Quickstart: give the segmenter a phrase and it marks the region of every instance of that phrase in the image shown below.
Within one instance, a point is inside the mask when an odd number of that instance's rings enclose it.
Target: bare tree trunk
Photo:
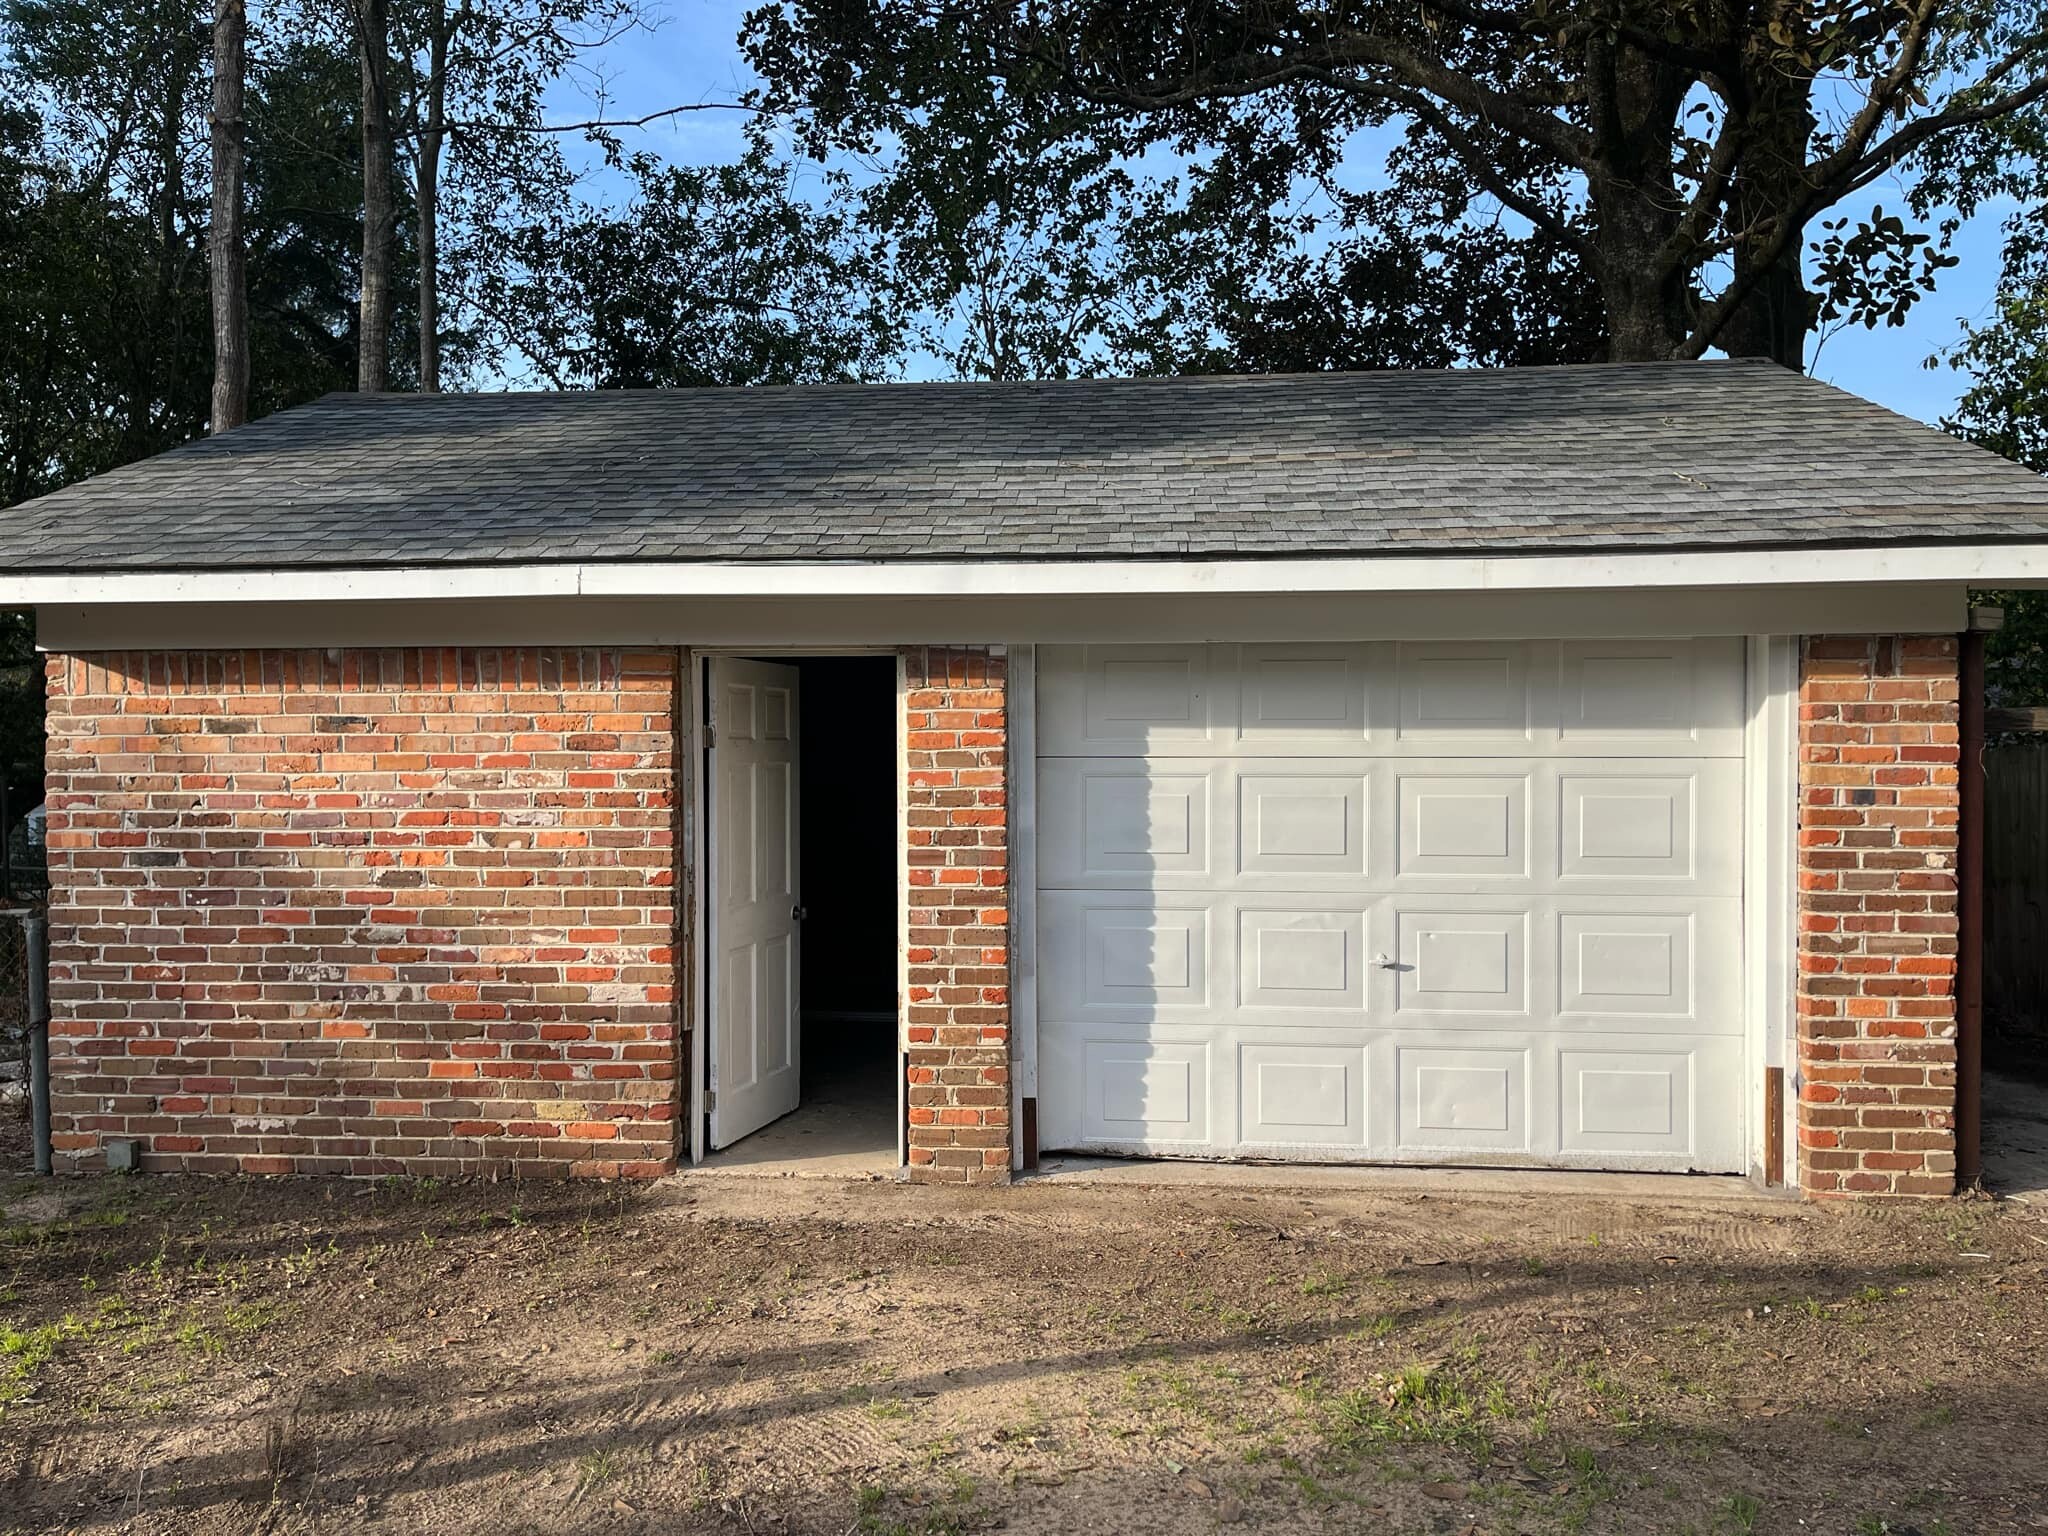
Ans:
[[[438,330],[439,315],[437,258],[438,238],[438,183],[445,130],[446,76],[450,26],[446,0],[431,0],[426,113],[418,152],[416,193],[419,273],[419,390],[424,393],[440,392],[441,351]]]
[[[393,308],[391,277],[395,223],[393,183],[393,143],[389,111],[389,0],[356,0],[355,7],[362,80],[363,242],[358,347],[358,391],[381,392],[387,387],[389,342]]]
[[[243,103],[246,41],[246,0],[216,0],[214,17],[211,140],[211,213],[209,251],[214,367],[210,414],[211,431],[218,434],[247,421],[249,368],[243,175],[244,141]]]
[[[1679,357],[1693,317],[1688,275],[1682,267],[1658,258],[1677,226],[1681,204],[1665,153],[1685,102],[1689,78],[1630,47],[1602,40],[1588,48],[1589,116],[1601,166],[1590,178],[1590,196],[1596,211],[1593,264],[1610,325],[1606,360],[1628,362]]]
[[[1734,280],[1748,285],[1746,294],[1710,341],[1731,356],[1767,357],[1793,369],[1803,369],[1806,340],[1817,318],[1818,302],[1803,281],[1804,237],[1792,239],[1770,264],[1760,260],[1775,231],[1775,220],[1798,207],[1809,191],[1805,173],[1816,123],[1811,104],[1814,87],[1811,74],[1793,70],[1761,26],[1749,39],[1741,75],[1741,107],[1749,124],[1747,143],[1726,209],[1726,223],[1736,237],[1733,254]],[[1800,9],[1792,0],[1775,0],[1769,10],[1770,26],[1803,31]]]

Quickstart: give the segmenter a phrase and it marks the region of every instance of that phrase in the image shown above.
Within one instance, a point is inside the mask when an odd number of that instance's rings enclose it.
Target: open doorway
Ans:
[[[707,1166],[766,1172],[845,1174],[886,1172],[897,1165],[899,1136],[898,935],[899,876],[895,657],[887,654],[811,657],[714,658],[706,668],[713,751],[708,774],[707,987],[708,1051]]]

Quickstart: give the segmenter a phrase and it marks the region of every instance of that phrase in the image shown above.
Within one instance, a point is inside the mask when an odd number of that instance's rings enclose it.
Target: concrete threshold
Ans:
[[[1572,1170],[1229,1162],[1063,1156],[1043,1159],[1039,1170],[1019,1175],[1019,1182],[1095,1186],[1174,1187],[1271,1191],[1279,1189],[1359,1193],[1594,1198],[1656,1202],[1700,1201],[1724,1204],[1777,1204],[1797,1196],[1791,1191],[1767,1190],[1739,1175],[1588,1172]]]

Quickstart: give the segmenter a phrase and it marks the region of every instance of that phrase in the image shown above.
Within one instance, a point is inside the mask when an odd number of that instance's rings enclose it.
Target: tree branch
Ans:
[[[1576,125],[1543,109],[1533,96],[1489,87],[1475,78],[1391,40],[1368,33],[1348,32],[1315,51],[1297,48],[1270,58],[1240,54],[1215,66],[1189,73],[1180,84],[1163,88],[1113,81],[1092,85],[1071,58],[1028,52],[1022,58],[1060,71],[1070,91],[1093,104],[1131,111],[1157,111],[1211,100],[1249,96],[1304,78],[1325,79],[1347,65],[1382,69],[1445,104],[1514,133],[1581,170],[1590,169],[1596,151],[1591,137]]]
[[[1938,134],[2019,111],[2048,98],[2048,75],[2016,91],[1968,106],[1953,106],[1907,124],[1873,147],[1869,143],[1900,90],[1909,83],[1923,59],[1936,0],[1918,0],[1897,60],[1854,119],[1836,151],[1808,168],[1806,195],[1773,221],[1773,233],[1755,257],[1703,311],[1682,355],[1701,357],[1764,272],[1780,261],[1817,211],[1870,184],[1908,154]],[[2036,38],[2007,54],[1985,78],[2001,78],[2048,41]]]
[[[543,135],[625,128],[637,128],[688,113],[729,110],[759,117],[774,115],[767,109],[741,103],[707,102],[675,106],[633,118],[610,119],[599,118],[571,123],[524,125],[499,121],[450,119],[445,125],[447,129]]]
[[[1565,218],[1507,181],[1477,142],[1436,103],[1420,93],[1324,74],[1321,82],[1345,92],[1387,102],[1412,112],[1439,133],[1471,174],[1498,201],[1589,258],[1594,254],[1591,242]]]

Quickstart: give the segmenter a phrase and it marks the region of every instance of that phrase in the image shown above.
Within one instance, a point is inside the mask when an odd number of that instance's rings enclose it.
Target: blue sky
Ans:
[[[1958,339],[1960,323],[1989,318],[1998,270],[2000,208],[1986,210],[1962,229],[1954,251],[1961,264],[1943,273],[1936,293],[1916,306],[1903,327],[1841,328],[1821,339],[1810,360],[1813,374],[1908,415],[1934,422],[1954,404],[1966,381],[1946,365],[1930,371],[1924,362]],[[627,118],[681,104],[734,100],[755,81],[735,43],[747,5],[724,0],[670,0],[651,33],[630,37],[607,51],[601,66],[608,115]],[[681,163],[707,163],[736,158],[743,148],[743,120],[735,113],[701,112],[687,114],[635,134],[636,142]],[[1873,203],[1902,207],[1900,187],[1878,184],[1847,206],[1860,213]],[[564,115],[587,115],[589,82],[584,82],[562,100]]]

